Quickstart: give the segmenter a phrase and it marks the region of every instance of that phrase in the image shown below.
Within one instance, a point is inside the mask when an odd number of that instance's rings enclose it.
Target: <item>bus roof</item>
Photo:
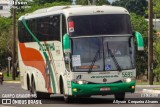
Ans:
[[[23,19],[21,18],[24,17],[24,19],[28,19],[37,17],[41,17],[55,14],[64,14],[67,16],[65,17],[71,16],[84,15],[88,15],[103,14],[129,14],[127,10],[125,8],[113,6],[108,5],[98,6],[88,6],[76,5],[73,5],[69,6],[56,6],[47,8],[39,9],[33,12],[20,17],[19,20]]]

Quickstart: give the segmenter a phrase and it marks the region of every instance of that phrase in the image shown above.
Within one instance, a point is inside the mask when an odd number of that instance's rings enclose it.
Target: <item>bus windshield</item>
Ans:
[[[129,44],[129,37],[101,37],[97,38],[72,38],[72,65],[73,71],[89,71],[91,68],[92,65],[92,71],[118,71],[118,69],[116,64],[117,62],[121,70],[124,70],[133,69],[135,64],[134,61],[134,47],[133,40],[130,41],[131,47]],[[115,61],[111,55],[112,52],[112,54],[116,60],[116,63]]]
[[[106,14],[104,15],[89,15],[77,16],[73,16],[69,17],[68,22],[69,28],[69,32],[71,36],[75,36],[96,35],[101,35],[122,34],[131,34],[132,30],[131,28],[130,19],[129,15],[125,14]]]

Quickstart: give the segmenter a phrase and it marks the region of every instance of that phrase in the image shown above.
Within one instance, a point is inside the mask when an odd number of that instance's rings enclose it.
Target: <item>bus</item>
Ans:
[[[107,6],[87,6],[73,5],[71,6],[57,6],[41,9],[38,10],[20,17],[18,21],[18,56],[20,73],[21,87],[26,90],[29,90],[31,94],[36,95],[37,98],[49,98],[51,94],[62,94],[64,97],[64,101],[68,103],[72,101],[72,99],[79,97],[89,97],[93,95],[114,95],[116,100],[124,100],[126,92],[133,93],[135,92],[136,78],[135,54],[136,48],[140,51],[144,49],[143,39],[141,34],[138,32],[133,30],[132,24],[131,24],[129,12],[125,9],[121,7]]]

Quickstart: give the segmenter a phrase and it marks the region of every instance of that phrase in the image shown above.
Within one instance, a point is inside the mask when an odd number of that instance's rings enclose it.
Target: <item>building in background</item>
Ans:
[[[12,14],[10,14],[10,10],[12,5],[11,4],[11,0],[0,0],[0,16],[7,17],[8,17]]]

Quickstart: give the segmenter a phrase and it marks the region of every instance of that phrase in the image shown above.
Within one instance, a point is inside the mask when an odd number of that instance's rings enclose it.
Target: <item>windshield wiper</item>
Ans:
[[[88,72],[89,74],[92,70],[96,60],[97,60],[98,53],[100,53],[100,49],[98,49],[94,57],[94,59],[93,59]]]
[[[108,49],[109,53],[110,53],[112,58],[115,63],[118,70],[119,71],[121,71],[121,68],[117,60],[111,50],[112,49]]]

